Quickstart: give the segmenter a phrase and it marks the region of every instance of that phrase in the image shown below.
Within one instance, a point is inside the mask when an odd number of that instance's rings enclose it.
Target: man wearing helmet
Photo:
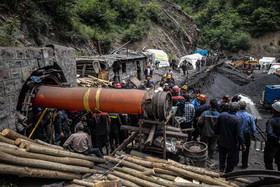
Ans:
[[[272,105],[272,111],[273,115],[268,121],[266,125],[267,139],[267,140],[264,151],[264,158],[265,168],[271,170],[273,170],[273,160],[274,158],[279,172],[280,170],[280,101],[278,101],[273,104]]]
[[[194,127],[195,131],[193,133],[193,138],[195,142],[199,136],[200,132],[200,130],[197,124],[199,118],[201,114],[205,111],[209,109],[209,107],[207,103],[206,104],[207,98],[208,97],[204,94],[199,94],[196,99],[196,100],[198,103],[198,105],[195,111],[194,122]]]
[[[173,102],[173,106],[177,106],[178,107],[175,116],[183,116],[184,114],[185,101],[184,97],[179,95],[180,90],[179,86],[175,85],[174,87],[173,85],[172,91],[173,95],[172,98]]]
[[[180,95],[184,96],[182,95],[187,95],[187,91],[188,87],[185,85],[183,85],[181,89],[180,94]]]

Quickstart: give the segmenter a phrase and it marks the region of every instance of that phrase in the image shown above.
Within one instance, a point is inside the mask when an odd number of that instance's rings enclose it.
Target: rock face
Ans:
[[[200,31],[195,24],[194,19],[183,11],[181,7],[167,0],[163,0],[159,2],[162,9],[163,15],[169,22],[172,28],[172,29],[166,27],[159,24],[154,24],[150,30],[148,36],[143,39],[142,41],[133,43],[128,45],[129,49],[132,49],[136,51],[140,51],[144,47],[147,49],[160,49],[164,51],[168,54],[173,54],[177,59],[188,54],[194,53],[197,46]]]
[[[22,48],[0,47],[0,117],[0,132],[5,128],[16,130],[16,119],[15,114],[17,110],[17,104],[24,99],[19,97],[25,96],[25,88],[29,87],[25,84],[31,75],[37,75],[38,77],[39,71],[43,70],[47,76],[47,70],[54,69],[60,72],[60,78],[59,82],[63,83],[67,83],[70,87],[76,86],[76,68],[75,51],[73,48],[69,48],[55,45],[51,45],[50,47],[34,48],[28,48],[26,47]],[[50,80],[51,76],[47,77],[47,79]]]

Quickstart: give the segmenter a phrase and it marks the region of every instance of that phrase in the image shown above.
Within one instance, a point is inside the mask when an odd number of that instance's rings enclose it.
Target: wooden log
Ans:
[[[151,147],[154,138],[156,127],[155,123],[154,125],[152,125],[149,135],[145,143],[143,144],[146,145],[150,145]]]
[[[194,179],[195,180],[201,181],[201,182],[212,185],[228,186],[230,185],[224,184],[224,183],[214,179],[208,176],[206,176],[189,171],[173,166],[165,164],[158,164],[158,167],[165,169],[170,170],[181,175],[182,176]]]
[[[12,140],[8,138],[7,138],[1,134],[0,135],[0,142],[3,142],[14,145],[14,140]]]
[[[20,165],[25,166],[40,168],[49,169],[53,170],[70,172],[83,173],[96,173],[96,171],[95,170],[84,167],[79,166],[69,165],[58,163],[41,160],[35,159],[25,158],[19,157],[9,154],[6,153],[2,151],[0,151],[0,161],[10,164]]]
[[[28,140],[32,142],[34,142],[34,141],[25,136],[18,133],[9,129],[5,129],[2,131],[2,135],[6,137],[7,138],[14,140],[17,140],[15,139],[20,138]]]
[[[181,132],[181,128],[179,128],[167,125],[166,128],[166,130],[171,131],[177,132]]]
[[[184,133],[177,132],[171,131],[166,131],[166,135],[169,137],[173,137],[186,138],[188,137],[188,135]],[[139,127],[130,126],[126,125],[122,125],[124,126],[121,126],[121,130],[128,130],[136,132],[139,132]],[[146,134],[149,134],[150,133],[150,129],[148,128],[142,128],[142,132]],[[163,133],[163,131],[156,131],[155,134],[158,135],[162,135]]]
[[[130,161],[130,162],[138,164],[145,167],[152,168],[154,167],[153,163],[148,161],[142,160],[142,159],[138,157],[137,159],[137,157],[133,157],[127,154],[125,154],[121,152],[117,152],[118,155],[122,155],[125,156],[124,160]]]
[[[112,174],[108,174],[107,177],[109,180],[120,180],[124,186],[136,187],[140,187],[140,186],[132,182],[127,180],[120,177],[118,177]]]
[[[75,179],[74,178],[72,182],[76,184],[88,187],[94,187],[95,185],[95,183],[93,183],[86,181]]]
[[[14,144],[18,146],[23,142],[24,142],[27,143],[25,142],[29,143],[33,143],[31,141],[21,138],[17,138],[14,142]]]
[[[13,148],[19,148],[15,145],[9,144],[10,143],[0,142],[0,147]]]
[[[46,155],[35,153],[27,152],[27,151],[16,148],[10,149],[12,148],[8,148],[2,147],[0,145],[0,151],[2,151],[12,155],[21,157],[26,158],[36,159],[48,161],[61,163],[66,164],[82,166],[92,168],[94,167],[94,163],[86,160],[73,158],[65,157],[58,157],[54,156]]]
[[[138,165],[140,164],[135,164],[131,162],[127,161],[112,157],[113,156],[105,156],[105,159],[110,162],[116,164],[120,164],[121,166],[125,166],[138,170],[143,172],[144,171],[148,170],[148,168]]]
[[[220,174],[218,173],[213,171],[209,171],[205,169],[200,167],[196,167],[182,164],[170,159],[168,159],[168,162],[172,164],[172,165],[180,168],[183,169],[197,173],[203,175],[205,175],[218,178],[220,177]]]
[[[120,177],[132,182],[137,184],[138,185],[147,187],[156,186],[160,186],[156,184],[142,179],[140,179],[131,175],[126,174],[121,172],[115,171],[114,170],[112,174],[118,177]]]
[[[161,181],[145,175],[141,173],[137,172],[135,172],[135,171],[128,168],[122,168],[116,167],[115,170],[120,171],[124,173],[126,173],[134,176],[138,178],[145,179],[143,180],[149,181],[156,184],[160,185],[165,186],[173,187],[174,185]]]
[[[111,153],[111,155],[114,155],[116,152],[121,150],[135,138],[138,134],[138,132],[135,132],[131,134],[120,146]]]
[[[38,139],[33,140],[35,141],[35,143],[43,145],[57,149],[63,149],[61,150],[65,149],[63,147],[51,144],[48,143]]]
[[[41,178],[58,179],[67,180],[80,179],[82,175],[73,173],[56,171],[51,170],[41,169],[26,167],[17,166],[6,164],[0,163],[0,174],[11,175],[16,175],[20,177],[28,177]]]
[[[173,176],[176,176],[174,177],[178,176],[178,173],[168,170],[159,168],[153,168],[153,169],[156,174],[160,173],[161,174],[165,174]],[[181,176],[180,174],[179,176]]]
[[[156,174],[154,175],[159,177],[170,181],[174,181],[176,177],[174,176],[169,175],[165,174]]]
[[[50,155],[64,157],[69,157],[82,159],[92,161],[98,163],[104,163],[105,161],[104,159],[92,156],[88,156],[76,153],[70,152],[70,151],[55,149],[53,149],[49,147],[43,146],[38,146],[34,144],[29,144],[26,146],[26,150],[29,152],[33,152],[37,153]]]
[[[21,142],[19,146],[18,147],[22,149],[24,149],[26,147],[26,143],[28,142]]]

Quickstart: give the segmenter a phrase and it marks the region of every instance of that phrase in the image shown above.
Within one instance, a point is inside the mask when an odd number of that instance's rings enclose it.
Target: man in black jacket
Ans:
[[[273,160],[274,158],[279,172],[280,170],[280,101],[273,103],[272,106],[272,111],[273,115],[268,121],[266,125],[267,139],[266,145],[264,151],[264,161],[266,169],[273,170]]]
[[[242,128],[242,122],[241,118],[236,115],[236,111],[237,112],[239,108],[239,104],[236,102],[230,104],[230,111],[228,112],[223,112],[218,118],[217,124],[214,127],[215,132],[219,137],[220,142],[219,143],[219,163],[220,171],[223,172],[225,171],[226,173],[230,172],[234,170],[234,166],[236,163],[237,156],[238,152],[238,147],[240,143],[242,146],[242,150],[245,151],[246,149],[243,133]],[[227,159],[226,170],[225,169],[225,163]]]

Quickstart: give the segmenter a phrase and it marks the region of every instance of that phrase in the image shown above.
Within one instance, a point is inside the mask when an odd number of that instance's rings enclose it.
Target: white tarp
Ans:
[[[155,64],[155,61],[158,60],[160,61],[159,67],[169,67],[170,65],[168,60],[168,56],[164,51],[155,49],[147,49],[147,52],[151,53],[152,55],[153,53],[153,64]]]
[[[194,54],[188,55],[181,57],[179,62],[178,67],[180,67],[182,62],[185,60],[190,63],[192,64],[194,70],[196,70],[196,65],[195,65],[197,60],[199,60],[197,59],[201,60],[203,56],[201,54],[198,53]]]
[[[268,74],[276,74],[276,70],[279,69],[280,69],[280,65],[272,65],[269,71],[268,70]]]
[[[242,94],[237,94],[241,97],[241,101],[245,101],[246,103],[246,111],[252,115],[253,115],[254,119],[261,120],[262,118],[262,117],[259,112],[255,104],[251,99],[249,96]]]
[[[275,57],[263,57],[263,58],[259,60],[259,64],[262,65],[268,65],[276,62],[276,61]]]

